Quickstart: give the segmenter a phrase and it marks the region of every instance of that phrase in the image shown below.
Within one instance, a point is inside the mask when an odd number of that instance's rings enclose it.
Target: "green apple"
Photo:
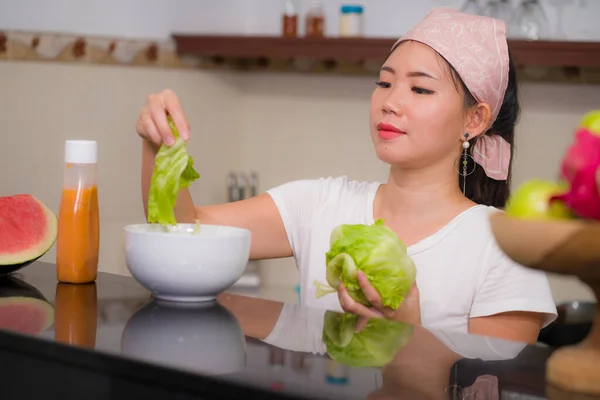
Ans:
[[[537,179],[533,179],[526,182],[519,186],[515,192],[510,197],[507,203],[506,209],[506,213],[511,216],[524,219],[537,220],[570,219],[574,218],[573,214],[567,206],[560,200],[555,200],[550,203],[550,197],[564,193],[569,190],[567,185],[554,182]]]

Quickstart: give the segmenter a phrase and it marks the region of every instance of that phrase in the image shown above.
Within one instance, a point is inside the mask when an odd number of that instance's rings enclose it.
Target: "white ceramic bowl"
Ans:
[[[198,233],[194,233],[195,224],[177,224],[177,231],[169,231],[157,224],[126,225],[124,238],[126,263],[131,274],[139,283],[152,292],[157,299],[184,302],[212,301],[219,294],[231,287],[242,275],[249,260],[251,236],[251,231],[234,227],[210,225],[201,225]]]

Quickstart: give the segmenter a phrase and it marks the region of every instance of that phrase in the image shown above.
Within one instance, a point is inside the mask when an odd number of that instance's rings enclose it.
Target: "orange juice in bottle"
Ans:
[[[58,229],[56,245],[56,264],[58,281],[64,283],[88,283],[96,280],[98,268],[99,246],[99,213],[97,183],[97,142],[86,140],[67,140],[65,144],[65,165],[63,175],[62,193],[58,219]]]

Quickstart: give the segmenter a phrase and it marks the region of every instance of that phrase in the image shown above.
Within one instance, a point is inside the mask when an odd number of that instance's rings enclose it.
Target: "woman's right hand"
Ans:
[[[166,89],[159,93],[149,95],[145,104],[140,111],[136,124],[136,129],[139,136],[148,141],[158,146],[164,143],[168,146],[174,145],[174,138],[167,120],[167,113],[171,116],[179,132],[181,139],[186,140],[189,138],[190,132],[189,124],[183,110],[177,95],[170,89]]]

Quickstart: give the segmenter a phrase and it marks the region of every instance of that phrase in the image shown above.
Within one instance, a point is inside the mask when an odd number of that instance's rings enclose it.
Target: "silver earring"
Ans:
[[[469,134],[465,132],[464,137],[465,139],[462,144],[463,149],[462,160],[460,164],[460,169],[458,172],[463,178],[463,194],[466,194],[466,177],[474,172],[475,168],[475,164],[472,156],[468,152],[469,147],[470,149],[470,144],[468,140]],[[468,168],[468,163],[469,157],[472,161],[473,167],[469,172]]]

